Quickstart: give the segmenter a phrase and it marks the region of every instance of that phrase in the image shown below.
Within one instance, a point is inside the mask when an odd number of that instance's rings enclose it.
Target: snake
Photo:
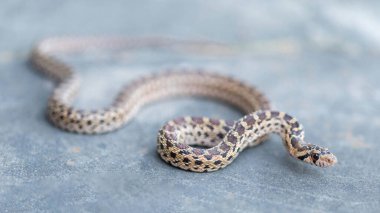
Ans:
[[[145,76],[135,80],[124,86],[111,104],[105,108],[93,110],[82,109],[74,107],[72,103],[80,84],[80,78],[71,66],[59,59],[58,54],[79,53],[92,48],[124,49],[131,50],[142,48],[154,48],[193,49],[202,52],[209,48],[219,48],[221,44],[217,43],[198,41],[189,41],[160,38],[101,38],[95,37],[83,38],[58,37],[42,40],[36,45],[31,52],[30,58],[35,67],[43,73],[51,77],[57,85],[49,99],[47,109],[47,115],[52,124],[61,129],[71,132],[85,134],[98,134],[113,131],[120,128],[131,120],[143,106],[160,100],[182,96],[192,96],[209,98],[232,105],[242,112],[245,116],[235,121],[228,121],[217,118],[190,116],[176,118],[168,122],[158,131],[157,144],[157,152],[162,159],[169,164],[184,170],[195,172],[209,172],[218,170],[227,166],[247,147],[257,146],[267,139],[270,133],[279,134],[289,155],[303,162],[320,167],[328,167],[337,163],[337,158],[328,149],[305,141],[303,127],[295,118],[284,112],[272,110],[268,99],[255,87],[234,78],[213,72],[197,69],[178,70],[174,69]]]

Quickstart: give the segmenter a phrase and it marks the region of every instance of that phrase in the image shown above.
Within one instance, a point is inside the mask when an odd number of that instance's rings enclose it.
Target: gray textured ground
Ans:
[[[114,212],[196,212],[208,210],[231,212],[279,211],[320,212],[330,211],[347,212],[377,212],[380,208],[380,142],[380,88],[379,84],[380,28],[379,3],[375,1],[314,3],[303,1],[217,1],[220,3],[200,1],[142,1],[138,3],[118,1],[12,1],[0,2],[0,208],[2,212],[37,211],[80,212],[91,211]],[[44,37],[62,34],[86,35],[90,34],[151,35],[174,36],[182,38],[204,38],[232,43],[240,48],[241,52],[217,57],[150,53],[132,56],[117,52],[109,56],[69,57],[65,59],[80,69],[84,84],[77,105],[84,107],[100,107],[109,103],[122,84],[150,72],[155,72],[166,67],[207,67],[256,85],[265,92],[278,109],[291,113],[304,124],[308,140],[328,147],[339,157],[339,165],[330,169],[321,169],[305,165],[290,158],[276,137],[257,148],[244,151],[233,164],[216,173],[198,174],[181,171],[163,163],[155,152],[156,132],[165,121],[181,115],[202,115],[234,119],[241,114],[221,104],[197,99],[184,99],[162,102],[147,107],[130,123],[121,130],[109,134],[94,136],[77,135],[63,132],[53,127],[46,121],[44,113],[48,97],[54,87],[50,81],[32,70],[27,63],[27,54],[33,42]]]

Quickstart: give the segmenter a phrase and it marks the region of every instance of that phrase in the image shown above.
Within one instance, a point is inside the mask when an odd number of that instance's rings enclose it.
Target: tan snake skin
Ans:
[[[31,61],[39,70],[55,79],[59,84],[50,98],[48,106],[48,116],[52,123],[62,129],[72,132],[89,134],[104,133],[118,129],[132,118],[142,106],[158,100],[180,96],[201,96],[216,99],[235,106],[247,115],[235,122],[229,122],[222,120],[203,117],[183,117],[170,121],[159,131],[158,140],[158,152],[162,159],[174,166],[191,171],[199,172],[214,171],[224,167],[233,161],[244,148],[261,143],[266,137],[268,133],[278,133],[283,139],[284,145],[292,156],[305,162],[322,167],[331,166],[337,162],[336,157],[326,149],[303,141],[304,133],[300,124],[292,117],[282,112],[270,111],[269,102],[258,90],[239,81],[217,74],[200,71],[188,71],[164,72],[139,79],[125,86],[112,105],[104,109],[89,111],[73,108],[71,102],[79,86],[79,78],[69,66],[58,59],[54,54],[61,53],[75,53],[91,48],[132,49],[148,47],[191,49],[196,48],[202,51],[208,48],[220,48],[221,44],[197,41],[181,41],[169,39],[148,38],[142,39],[108,38],[52,38],[41,42],[32,50]],[[203,146],[206,148],[198,148],[193,145]]]

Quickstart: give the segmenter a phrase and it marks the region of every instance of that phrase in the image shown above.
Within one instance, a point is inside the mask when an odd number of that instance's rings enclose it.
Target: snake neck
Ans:
[[[241,147],[240,150],[243,149],[258,139],[270,133],[274,133],[280,135],[283,141],[285,147],[291,156],[306,163],[307,163],[321,167],[326,167],[334,165],[337,161],[336,157],[326,148],[316,145],[308,143],[304,141],[304,133],[302,125],[293,117],[283,112],[273,111],[259,111],[245,116],[235,123],[234,127],[228,132],[222,144],[229,144],[233,146]],[[237,156],[233,155],[233,158]]]

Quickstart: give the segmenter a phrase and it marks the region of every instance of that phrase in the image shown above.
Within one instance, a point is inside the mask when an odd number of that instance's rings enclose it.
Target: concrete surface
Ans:
[[[326,2],[292,1],[178,1],[76,1],[22,1],[10,0],[0,2],[0,212],[203,212],[207,211],[235,212],[378,212],[380,208],[380,130],[380,71],[380,21],[378,1],[334,1]],[[69,57],[64,58],[78,69],[83,77],[83,86],[76,104],[83,107],[100,107],[109,103],[122,84],[150,72],[155,72],[167,67],[207,67],[256,85],[266,94],[278,109],[291,113],[304,124],[308,140],[329,147],[339,158],[338,166],[330,169],[322,169],[303,164],[289,157],[282,146],[278,137],[272,137],[266,144],[244,151],[235,162],[223,170],[207,174],[195,174],[174,168],[161,161],[155,150],[156,132],[165,121],[181,115],[202,115],[232,119],[239,118],[240,114],[227,106],[211,101],[187,98],[161,102],[144,108],[136,118],[121,130],[106,135],[88,136],[67,133],[52,127],[45,117],[46,104],[53,87],[51,81],[33,71],[27,62],[28,51],[36,40],[53,35],[116,35],[132,36],[155,35],[206,39],[227,42],[239,47],[241,52],[230,55],[201,57],[196,55],[161,54],[156,51],[131,57],[123,53]]]

